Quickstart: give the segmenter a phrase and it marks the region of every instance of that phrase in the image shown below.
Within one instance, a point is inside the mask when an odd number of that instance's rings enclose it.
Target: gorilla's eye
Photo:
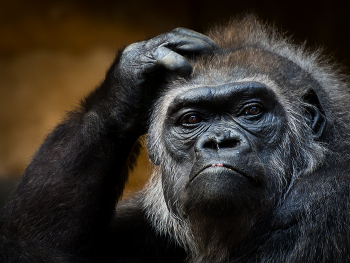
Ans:
[[[263,110],[261,106],[259,105],[250,105],[246,107],[245,107],[243,111],[243,114],[247,116],[255,116],[261,114]]]
[[[184,125],[192,125],[200,123],[202,120],[203,119],[199,116],[194,114],[188,114],[190,115],[185,115],[181,120],[181,124]]]

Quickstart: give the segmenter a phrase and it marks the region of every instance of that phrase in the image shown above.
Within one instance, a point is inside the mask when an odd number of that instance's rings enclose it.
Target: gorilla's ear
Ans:
[[[306,120],[307,123],[312,130],[314,139],[317,140],[320,138],[324,130],[326,124],[326,120],[325,115],[318,98],[316,92],[313,90],[308,90],[303,97],[303,101],[305,104],[305,111],[304,113]]]

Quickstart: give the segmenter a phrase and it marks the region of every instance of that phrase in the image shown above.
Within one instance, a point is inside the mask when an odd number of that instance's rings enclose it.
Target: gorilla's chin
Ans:
[[[213,217],[232,217],[239,216],[243,213],[248,213],[259,205],[263,196],[263,188],[260,186],[256,186],[252,180],[244,175],[236,171],[226,167],[208,167],[195,176],[185,187],[184,197],[184,206],[185,214],[189,215],[193,213],[199,213],[206,216]]]

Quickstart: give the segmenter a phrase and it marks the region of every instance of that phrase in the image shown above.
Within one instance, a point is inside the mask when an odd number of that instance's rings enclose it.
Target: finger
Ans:
[[[194,53],[199,53],[212,52],[213,50],[212,46],[210,46],[207,42],[203,41],[200,39],[184,36],[183,35],[176,45],[174,49],[174,50],[179,52]]]
[[[190,64],[184,57],[177,53],[165,47],[158,47],[154,52],[154,57],[158,63],[160,65],[171,71],[175,71],[180,75],[187,75],[191,74],[192,70],[192,66]]]
[[[206,42],[198,38],[191,37],[173,32],[170,32],[164,36],[164,38],[163,43],[159,46],[165,47],[172,50],[181,53],[179,54],[188,53],[211,53],[213,50],[212,46],[211,46]]]
[[[206,42],[207,44],[211,46],[213,50],[219,49],[219,47],[214,40],[205,35],[189,29],[183,28],[177,28],[171,31],[174,32],[190,37],[201,39],[201,40]]]

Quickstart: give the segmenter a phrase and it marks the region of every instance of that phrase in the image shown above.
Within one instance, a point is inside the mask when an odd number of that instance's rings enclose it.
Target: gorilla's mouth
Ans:
[[[218,164],[212,164],[211,167],[224,167],[224,165],[220,163]]]
[[[240,175],[245,177],[249,179],[255,179],[251,176],[250,176],[244,172],[237,168],[231,165],[224,163],[216,163],[212,164],[206,165],[202,168],[190,179],[190,183],[196,178],[202,174],[205,170],[210,169],[219,169],[225,171],[223,172],[231,173],[235,175],[237,175],[237,173]]]

